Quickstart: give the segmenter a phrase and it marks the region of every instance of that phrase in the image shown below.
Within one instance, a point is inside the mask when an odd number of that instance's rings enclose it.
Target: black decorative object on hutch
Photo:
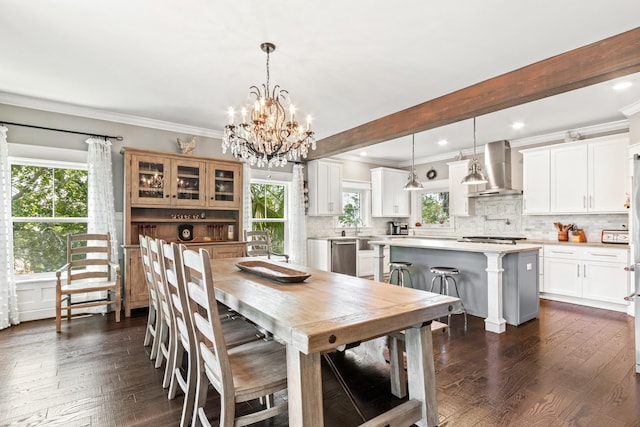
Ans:
[[[130,316],[132,308],[148,307],[148,294],[142,271],[138,236],[142,234],[168,241],[181,242],[196,250],[201,247],[208,250],[212,258],[236,257],[245,255],[245,245],[242,241],[242,163],[234,161],[128,148],[123,148],[125,178],[124,205],[124,282],[125,316]]]

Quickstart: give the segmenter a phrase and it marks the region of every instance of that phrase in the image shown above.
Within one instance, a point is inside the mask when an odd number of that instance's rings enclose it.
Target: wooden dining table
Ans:
[[[321,373],[321,355],[346,344],[365,341],[403,331],[406,351],[409,400],[363,425],[387,425],[389,421],[406,420],[406,425],[433,426],[438,424],[435,375],[430,321],[459,309],[460,301],[456,298],[345,275],[318,270],[304,266],[264,260],[267,271],[287,268],[295,271],[283,273],[286,281],[305,273],[311,275],[302,282],[285,283],[237,268],[239,262],[255,262],[256,258],[213,259],[212,267],[216,299],[272,333],[285,344],[288,381],[289,426],[324,426]]]

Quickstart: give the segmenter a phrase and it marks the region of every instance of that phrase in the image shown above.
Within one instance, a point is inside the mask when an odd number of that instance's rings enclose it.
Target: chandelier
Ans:
[[[311,126],[311,117],[307,115],[306,128],[299,124],[295,119],[295,108],[288,96],[288,92],[276,85],[270,91],[269,56],[275,49],[275,44],[265,42],[259,46],[267,55],[266,67],[267,73],[266,84],[262,84],[260,88],[256,86],[250,86],[249,97],[252,103],[249,110],[246,106],[241,109],[242,123],[234,124],[235,114],[232,107],[229,111],[229,124],[225,126],[222,146],[223,154],[230,148],[234,157],[244,159],[252,166],[264,167],[283,166],[289,161],[298,161],[302,158],[306,158],[310,148],[315,151],[316,144]]]

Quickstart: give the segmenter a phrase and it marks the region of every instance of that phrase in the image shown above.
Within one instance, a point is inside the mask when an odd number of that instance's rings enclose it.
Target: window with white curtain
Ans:
[[[34,276],[51,276],[54,271],[66,263],[66,251],[67,233],[86,233],[88,218],[88,175],[85,151],[16,144],[9,144],[9,160],[11,172],[11,192],[14,257],[14,273],[18,279]]]
[[[289,182],[271,180],[251,179],[250,189],[251,193],[251,230],[264,230],[269,231],[272,242],[272,247],[275,252],[282,253],[288,253],[288,210]]]

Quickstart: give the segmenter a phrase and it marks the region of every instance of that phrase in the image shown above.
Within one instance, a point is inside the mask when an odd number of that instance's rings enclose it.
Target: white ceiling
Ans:
[[[369,0],[298,2],[292,0],[246,1],[188,0],[35,1],[0,0],[0,103],[17,96],[194,127],[194,133],[222,133],[230,105],[238,109],[247,101],[248,87],[266,82],[266,55],[259,49],[260,42],[271,41],[278,47],[271,57],[271,83],[288,89],[301,117],[310,113],[317,140],[529,64],[638,27],[639,0],[542,0],[535,2],[520,0],[463,0],[455,2]],[[516,139],[625,119],[618,109],[640,100],[640,75],[632,75],[634,85],[626,92],[614,92],[609,82],[477,118],[478,145],[497,139]],[[416,135],[416,158],[432,158],[472,147],[472,122],[468,120]],[[411,136],[368,149],[371,162],[377,158],[406,165],[411,153]],[[509,125],[516,120],[525,121],[525,128],[514,132]],[[436,141],[446,137],[450,144],[441,148]]]

